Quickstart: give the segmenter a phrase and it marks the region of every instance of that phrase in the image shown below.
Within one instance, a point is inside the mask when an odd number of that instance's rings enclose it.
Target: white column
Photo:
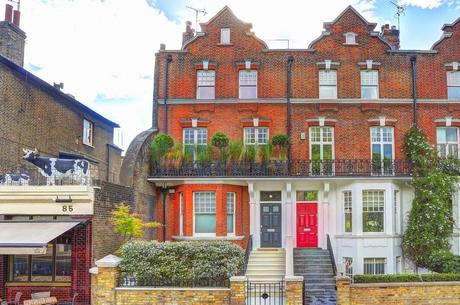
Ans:
[[[292,196],[292,183],[286,183],[286,198],[284,219],[286,226],[286,246],[285,244],[286,250],[286,276],[294,276],[293,259],[294,238],[293,235],[293,225],[295,225],[295,219],[292,218],[293,203]]]
[[[257,217],[256,204],[254,190],[254,184],[252,183],[248,183],[249,202],[250,208],[250,233],[253,237],[253,248],[255,249],[259,247],[260,247],[259,235],[258,237],[256,233],[260,231],[258,230],[257,229]]]

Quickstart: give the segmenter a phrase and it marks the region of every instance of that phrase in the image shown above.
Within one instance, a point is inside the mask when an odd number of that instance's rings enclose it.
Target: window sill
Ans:
[[[218,43],[217,46],[224,46],[222,47],[234,46],[234,44],[232,43]]]
[[[172,236],[172,239],[182,241],[186,241],[201,240],[206,241],[221,240],[225,240],[229,241],[234,240],[243,240],[244,238],[244,236],[232,236],[228,235],[230,236],[211,236],[207,237],[203,236]]]
[[[84,145],[91,148],[95,148],[96,147],[90,144],[84,143],[82,144]]]
[[[69,287],[71,286],[71,282],[6,282],[5,286],[8,287],[54,287],[52,286],[61,287]]]

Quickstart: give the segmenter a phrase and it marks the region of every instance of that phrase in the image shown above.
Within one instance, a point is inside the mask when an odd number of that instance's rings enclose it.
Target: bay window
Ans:
[[[379,84],[378,71],[372,70],[363,70],[365,71],[361,71],[361,98],[364,99],[378,99],[379,97]]]
[[[214,99],[215,97],[215,71],[213,70],[198,70],[197,73],[197,99]]]
[[[227,192],[226,202],[227,218],[227,234],[231,235],[235,234],[235,214],[236,196],[235,192]]]
[[[448,99],[451,100],[460,100],[460,71],[448,71],[447,74],[447,87]]]
[[[312,162],[312,172],[314,175],[327,174],[332,174],[333,166],[333,155],[334,135],[334,131],[332,127],[310,127],[310,158]]]
[[[269,136],[269,131],[268,127],[247,127],[245,128],[244,129],[244,144],[247,145],[266,145],[268,144]]]
[[[319,73],[319,98],[322,99],[337,99],[337,72],[334,70],[320,70]]]
[[[239,73],[239,98],[242,99],[256,99],[257,97],[257,70],[240,70]]]
[[[454,127],[439,127],[436,129],[436,133],[437,147],[438,155],[443,158],[450,157],[458,158],[459,137],[458,134],[459,133],[458,128]]]
[[[200,152],[204,152],[207,148],[207,128],[183,128],[183,142],[184,152],[187,158],[189,158],[193,160],[197,160]]]
[[[385,270],[386,260],[385,258],[364,258],[364,274],[378,275],[385,274]]]
[[[379,232],[384,232],[384,213],[385,209],[384,200],[384,190],[364,190],[362,193],[362,210],[363,228],[363,232],[367,233],[370,232],[376,233]]]
[[[216,197],[215,192],[194,192],[194,231],[195,235],[200,236],[214,236],[216,232]]]
[[[344,232],[349,233],[353,232],[352,231],[352,192],[350,191],[344,191],[343,194],[343,201],[344,221]]]
[[[371,127],[371,146],[372,168],[372,174],[385,175],[389,175],[393,174],[393,162],[394,140],[393,127]]]

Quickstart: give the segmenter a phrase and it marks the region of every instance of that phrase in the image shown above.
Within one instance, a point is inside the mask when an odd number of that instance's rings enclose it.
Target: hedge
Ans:
[[[460,281],[460,273],[442,273],[436,274],[397,274],[375,275],[357,275],[353,276],[354,283],[395,283],[418,282],[439,282]]]
[[[242,248],[236,245],[225,241],[207,242],[168,242],[162,243],[154,241],[132,241],[123,245],[121,249],[121,262],[120,267],[123,274],[134,277],[138,280],[148,280],[152,281],[165,279],[174,280],[188,281],[196,279],[209,279],[215,281],[224,281],[237,274],[242,268],[244,261],[244,253]]]
[[[386,274],[384,275],[357,275],[353,276],[354,283],[385,283],[406,282],[420,282],[421,278],[416,274]]]

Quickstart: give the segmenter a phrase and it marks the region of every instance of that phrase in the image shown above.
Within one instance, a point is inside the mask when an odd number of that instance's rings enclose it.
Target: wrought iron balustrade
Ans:
[[[218,161],[192,161],[188,162],[166,161],[159,164],[154,164],[152,168],[152,176],[155,177],[360,177],[364,176],[373,177],[401,177],[410,176],[412,171],[412,163],[408,160],[371,160],[356,159],[352,160],[304,160],[276,161],[272,160],[263,162],[237,161],[230,161],[226,162]]]

